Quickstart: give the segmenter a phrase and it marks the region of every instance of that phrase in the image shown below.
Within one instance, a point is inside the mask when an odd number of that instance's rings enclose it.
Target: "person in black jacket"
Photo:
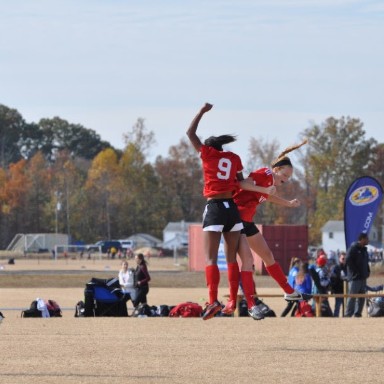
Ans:
[[[339,257],[339,263],[333,267],[331,274],[331,278],[332,292],[334,294],[344,294],[344,282],[347,278],[346,257],[346,253],[342,252]],[[335,317],[339,317],[340,309],[342,306],[344,311],[344,299],[340,297],[341,298],[335,298],[335,306],[333,316]]]
[[[347,270],[348,290],[350,294],[366,294],[366,281],[370,274],[370,270],[368,261],[369,259],[366,246],[369,242],[369,236],[365,233],[361,233],[358,238],[358,241],[353,243],[348,250],[346,260]],[[365,301],[364,298],[348,298],[347,305],[347,309],[344,317],[361,317]]]
[[[141,303],[147,303],[147,295],[149,291],[149,286],[148,284],[151,279],[147,268],[147,263],[144,258],[144,254],[139,254],[135,256],[135,260],[137,264],[137,267],[134,273],[135,286],[137,289],[136,299],[135,299],[133,304],[135,308]]]

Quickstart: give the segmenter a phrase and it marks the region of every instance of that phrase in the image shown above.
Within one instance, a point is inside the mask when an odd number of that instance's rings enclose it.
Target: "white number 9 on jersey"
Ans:
[[[218,179],[224,180],[228,180],[230,176],[230,173],[232,164],[230,160],[225,158],[221,158],[218,164],[218,167],[221,172],[217,172],[217,175]]]

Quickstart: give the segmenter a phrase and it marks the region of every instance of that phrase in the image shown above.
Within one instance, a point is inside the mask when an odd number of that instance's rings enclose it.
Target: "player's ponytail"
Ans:
[[[302,143],[297,145],[291,146],[287,148],[279,155],[277,159],[273,161],[271,165],[273,167],[271,168],[280,167],[286,165],[288,165],[292,167],[292,164],[289,158],[285,155],[299,148],[304,145],[308,142],[308,139],[304,139]]]
[[[204,143],[206,146],[210,146],[219,151],[223,151],[223,145],[228,144],[235,141],[236,137],[232,135],[222,135],[220,136],[212,136],[206,139]]]

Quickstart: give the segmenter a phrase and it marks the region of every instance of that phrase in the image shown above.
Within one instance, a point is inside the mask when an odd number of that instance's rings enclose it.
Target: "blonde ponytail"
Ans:
[[[291,146],[287,148],[279,155],[277,159],[274,160],[271,165],[272,167],[273,168],[277,166],[289,165],[292,166],[292,165],[289,158],[285,155],[301,147],[307,143],[308,141],[308,139],[304,139],[302,143],[300,144]]]

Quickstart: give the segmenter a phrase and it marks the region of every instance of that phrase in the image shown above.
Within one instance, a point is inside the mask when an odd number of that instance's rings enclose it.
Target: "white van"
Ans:
[[[136,245],[134,241],[132,240],[117,240],[121,243],[123,250],[126,249],[128,249],[133,250],[134,249]]]

